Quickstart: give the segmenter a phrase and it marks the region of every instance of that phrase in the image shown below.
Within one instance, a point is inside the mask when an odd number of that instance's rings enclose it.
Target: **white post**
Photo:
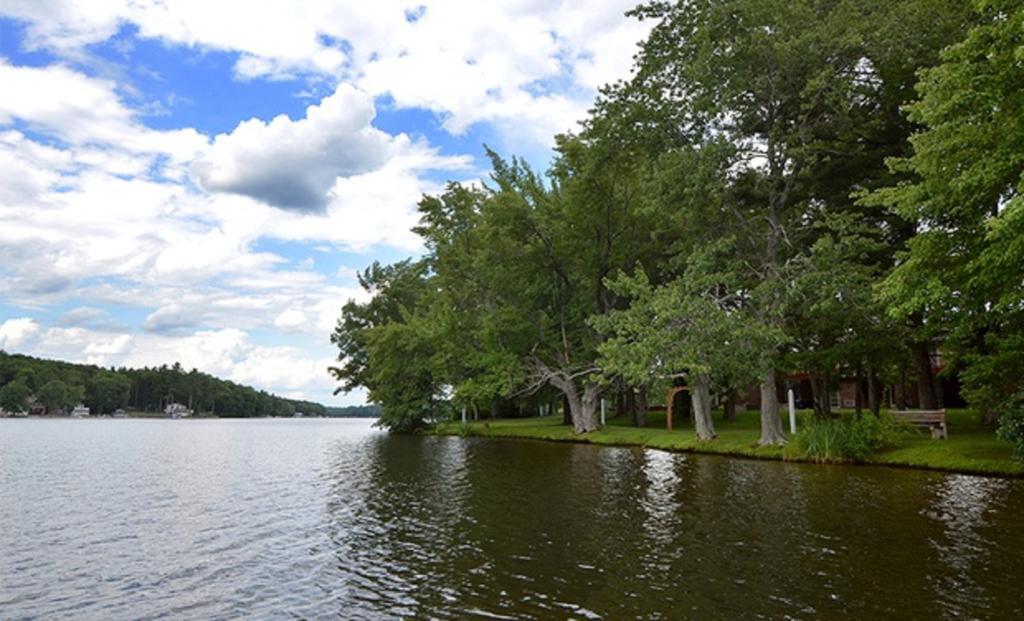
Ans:
[[[795,400],[794,390],[791,387],[788,392],[788,400],[789,414],[790,430],[791,434],[796,434],[796,423]]]
[[[467,424],[467,410],[465,406],[463,406],[461,412],[461,419],[463,424]]]
[[[601,427],[605,426],[606,416],[606,401],[602,397],[601,402],[601,408],[600,417]]]

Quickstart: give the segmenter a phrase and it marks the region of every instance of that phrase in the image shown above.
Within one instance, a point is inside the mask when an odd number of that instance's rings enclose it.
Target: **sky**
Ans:
[[[624,15],[634,0],[377,2],[304,0],[0,0],[0,350],[105,366],[149,366],[175,363],[286,396],[335,405],[362,404],[365,393],[331,396],[336,385],[327,372],[337,353],[328,339],[346,300],[366,300],[355,275],[375,260],[386,263],[423,253],[414,227],[417,201],[452,180],[473,183],[487,176],[485,144],[505,155],[518,155],[542,169],[550,162],[554,135],[577,127],[601,85],[627,76],[636,47],[648,27]]]

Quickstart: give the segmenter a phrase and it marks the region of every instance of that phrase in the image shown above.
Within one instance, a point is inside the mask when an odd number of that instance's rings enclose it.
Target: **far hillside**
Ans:
[[[182,403],[198,415],[228,417],[293,416],[297,413],[312,416],[327,416],[327,408],[319,403],[288,399],[194,370],[185,370],[179,363],[152,368],[110,368],[43,359],[0,351],[0,410],[15,413],[31,411],[38,414],[60,414],[81,403],[90,408],[92,414],[108,414],[120,409],[148,412],[163,412],[166,406],[173,403]]]
[[[326,407],[328,417],[355,418],[378,418],[380,415],[380,405],[360,405],[358,406]]]

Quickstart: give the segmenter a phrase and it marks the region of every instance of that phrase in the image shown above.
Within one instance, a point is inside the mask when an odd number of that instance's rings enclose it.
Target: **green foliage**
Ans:
[[[27,411],[28,407],[27,401],[30,395],[30,391],[27,385],[21,380],[17,380],[8,382],[0,388],[0,409],[17,414]]]
[[[608,376],[620,376],[633,383],[643,385],[684,372],[705,373],[720,381],[727,380],[740,386],[755,381],[755,367],[751,364],[763,350],[775,347],[781,335],[772,332],[747,314],[740,301],[712,289],[702,290],[684,279],[676,280],[657,288],[653,287],[645,273],[639,271],[632,276],[621,275],[608,283],[611,289],[631,302],[628,307],[591,320],[592,324],[608,338],[599,346],[601,367]]]
[[[106,371],[99,371],[87,384],[85,394],[85,403],[94,414],[105,414],[127,405],[131,386],[130,380],[122,375]]]
[[[903,422],[887,414],[882,414],[878,416],[866,415],[847,420],[833,418],[805,417],[797,434],[787,449],[787,454],[820,463],[858,463],[866,461],[877,452],[893,446],[909,431]]]
[[[162,412],[165,405],[174,401],[190,405],[198,412],[233,417],[276,416],[290,416],[296,411],[317,415],[327,413],[323,405],[306,401],[284,399],[256,389],[220,379],[194,370],[186,372],[179,364],[143,369],[104,369],[90,365],[75,364],[0,352],[0,384],[16,380],[30,388],[29,392],[47,407],[69,407],[83,401],[97,413],[108,413],[121,407],[150,412]],[[61,383],[67,391],[61,400]],[[33,384],[29,384],[27,378],[32,378]]]
[[[83,398],[83,390],[79,387],[72,388],[60,380],[51,380],[38,389],[36,393],[36,399],[46,407],[48,411],[61,410],[74,406],[79,400]]]
[[[367,344],[364,339],[369,330],[390,321],[399,321],[406,310],[415,307],[425,290],[425,277],[428,267],[426,263],[408,260],[384,267],[376,261],[358,276],[361,287],[372,297],[365,305],[350,301],[342,308],[342,315],[331,337],[331,342],[338,347],[340,365],[329,368],[329,372],[342,384],[335,392],[348,392],[358,386],[368,386],[366,374],[368,361]]]
[[[893,172],[908,177],[908,181],[878,191],[863,202],[890,207],[919,226],[899,264],[882,284],[880,291],[894,318],[920,318],[930,334],[943,336],[945,353],[957,365],[965,366],[964,390],[974,404],[990,409],[1021,387],[1018,370],[1024,358],[1024,283],[1019,276],[1024,253],[1024,178],[1024,73],[1021,68],[1024,39],[1024,6],[1014,0],[986,0],[975,4],[973,27],[963,40],[943,50],[940,65],[922,71],[917,88],[921,97],[909,107],[910,119],[926,128],[911,138],[913,154],[891,162]]]
[[[1019,194],[1024,160],[1024,79],[1020,70],[1024,9],[1009,0],[904,0],[696,0],[643,3],[630,14],[652,23],[629,80],[605,88],[579,133],[558,136],[556,156],[546,174],[490,151],[491,179],[480,189],[451,182],[440,195],[424,197],[416,230],[428,252],[421,260],[371,266],[359,278],[371,300],[345,306],[333,337],[340,363],[331,370],[345,391],[364,386],[382,410],[381,424],[397,430],[417,429],[453,410],[515,401],[530,408],[559,397],[568,401],[575,432],[594,431],[593,406],[611,391],[643,401],[653,388],[684,375],[701,404],[710,389],[724,395],[755,382],[768,394],[781,374],[799,370],[812,376],[817,411],[826,414],[829,390],[838,378],[864,379],[874,388],[905,375],[914,352],[926,376],[928,347],[939,341],[975,404],[988,405],[1019,388],[1024,356],[1024,208]],[[844,427],[822,423],[804,436],[829,459],[860,459],[888,440],[867,418]],[[762,442],[784,442],[771,400],[763,402]]]
[[[391,322],[375,328],[366,335],[368,358],[378,363],[368,365],[367,374],[370,400],[381,405],[381,414],[376,424],[401,433],[416,431],[446,413],[445,384],[437,372],[436,356],[438,352],[431,334],[432,325],[426,318],[408,316],[401,322]]]
[[[326,407],[326,415],[330,417],[369,418],[378,418],[380,415],[380,406],[371,404],[369,405],[330,407]]]
[[[360,276],[360,284],[373,297],[363,305],[352,301],[345,305],[331,340],[339,349],[339,365],[329,370],[342,384],[338,390],[348,391],[358,386],[368,388],[370,401],[380,405],[381,411],[377,424],[397,432],[409,432],[424,427],[435,414],[435,407],[443,401],[445,385],[438,379],[437,368],[439,353],[436,340],[437,324],[418,314],[427,302],[431,287],[427,262],[406,260],[386,267],[375,263]]]
[[[1013,395],[1004,402],[1000,408],[1000,423],[996,434],[1000,439],[1011,444],[1018,459],[1024,462],[1024,389]]]
[[[594,135],[595,129],[585,136],[560,136],[558,156],[548,176],[541,175],[516,158],[507,162],[491,151],[493,170],[490,183],[482,191],[451,183],[440,196],[426,197],[419,203],[421,222],[417,229],[430,253],[420,262],[405,261],[386,267],[375,265],[363,276],[363,286],[375,296],[367,303],[346,305],[332,340],[339,348],[339,365],[331,369],[344,391],[363,385],[382,409],[381,424],[393,430],[412,430],[440,417],[451,405],[488,408],[494,402],[537,393],[552,384],[574,403],[573,413],[594,407],[596,347],[602,337],[588,324],[588,317],[608,313],[619,304],[618,295],[605,285],[605,278],[621,269],[646,262],[650,254],[644,246],[657,222],[635,202],[637,178],[631,161]],[[594,427],[594,418],[577,420],[581,429]]]

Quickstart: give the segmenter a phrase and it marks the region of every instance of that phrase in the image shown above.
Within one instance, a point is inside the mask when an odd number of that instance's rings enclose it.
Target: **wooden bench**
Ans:
[[[948,435],[947,424],[947,414],[945,409],[938,410],[914,410],[892,411],[893,415],[913,426],[926,428],[930,430],[932,439],[947,439]]]

